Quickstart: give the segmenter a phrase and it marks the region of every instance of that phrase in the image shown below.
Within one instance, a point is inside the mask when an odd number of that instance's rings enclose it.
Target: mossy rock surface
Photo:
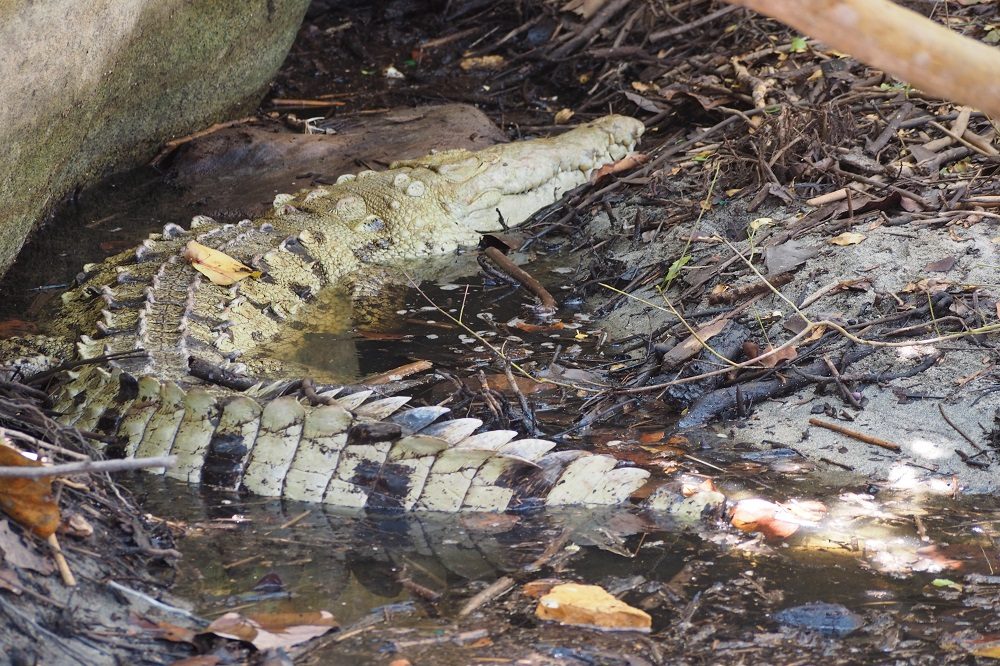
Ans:
[[[5,151],[0,166],[0,273],[8,268],[34,225],[66,194],[111,172],[150,159],[162,142],[253,109],[285,57],[309,0],[268,0],[235,3],[200,0],[98,0],[83,3],[76,0],[0,0],[0,146]]]

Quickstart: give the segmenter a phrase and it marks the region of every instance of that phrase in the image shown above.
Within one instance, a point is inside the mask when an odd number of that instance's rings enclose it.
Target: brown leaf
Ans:
[[[157,639],[165,640],[170,642],[194,644],[197,634],[193,629],[176,625],[165,621],[155,621],[136,614],[130,614],[130,622],[143,630],[151,634]]]
[[[933,261],[928,263],[924,268],[925,271],[930,272],[946,272],[951,270],[957,262],[957,257],[952,256]]]
[[[497,70],[501,69],[505,66],[506,62],[503,56],[499,55],[484,55],[464,58],[460,61],[459,66],[463,71],[480,70]]]
[[[579,15],[582,19],[587,20],[591,18],[608,0],[569,0],[559,9],[566,12],[573,12]]]
[[[779,245],[765,248],[764,253],[765,261],[769,275],[777,275],[796,268],[818,253],[818,248],[804,243],[798,240],[793,239]]]
[[[591,183],[596,183],[603,177],[635,168],[647,162],[649,158],[645,153],[634,152],[613,163],[604,166],[592,173],[591,178]]]
[[[0,321],[0,338],[14,337],[19,336],[24,336],[37,333],[38,327],[35,323],[13,318]]]
[[[535,324],[527,322],[519,318],[516,318],[507,324],[519,330],[530,333],[544,333],[552,331],[561,330],[565,329],[565,324],[561,321],[556,321],[545,324]]]
[[[635,631],[647,633],[651,630],[651,616],[642,610],[633,607],[617,599],[599,586],[568,583],[552,587],[549,593],[541,598],[536,608],[536,616],[544,620],[553,620],[564,624],[593,627],[605,631]]]
[[[172,662],[169,666],[216,666],[222,662],[222,658],[216,655],[206,654],[208,655],[197,655]]]
[[[212,283],[222,286],[228,286],[248,277],[260,278],[261,273],[245,265],[222,252],[208,247],[192,240],[187,243],[183,252],[184,258],[188,260],[197,271],[208,277]]]
[[[697,330],[695,335],[690,336],[673,347],[663,356],[662,366],[666,371],[693,357],[703,349],[703,344],[722,331],[729,322],[725,319],[720,319],[704,326]]]
[[[730,520],[731,524],[738,529],[745,532],[755,532],[763,534],[768,540],[778,540],[787,538],[796,532],[799,527],[798,523],[789,518],[779,505],[762,499],[746,499],[740,501],[735,505]]]
[[[212,633],[221,637],[248,642],[261,651],[273,648],[288,648],[324,634],[340,626],[328,611],[317,612],[260,614],[252,616],[243,616],[234,612],[229,612],[212,622],[203,633]]]
[[[783,505],[756,498],[737,501],[730,517],[731,524],[741,531],[762,533],[767,540],[782,540],[794,534],[801,526],[813,524],[826,513],[826,507],[822,503],[810,501],[793,501]]]
[[[760,360],[758,364],[766,368],[773,368],[783,361],[794,360],[797,356],[797,351],[795,345],[791,345],[780,349],[775,353]],[[771,352],[775,348],[769,344],[765,352]]]
[[[20,524],[30,529],[40,537],[47,538],[56,531],[60,523],[59,509],[51,490],[52,477],[45,477],[36,479],[16,478],[4,479],[0,484],[0,508]],[[5,443],[0,443],[0,466],[21,467],[40,467],[41,463],[27,458],[16,449]]]
[[[9,591],[19,596],[22,592],[18,575],[16,571],[12,569],[4,567],[0,567],[0,589]]]
[[[556,586],[564,583],[564,581],[557,578],[543,578],[530,581],[522,585],[522,593],[531,598],[540,598],[546,595]]]
[[[568,123],[573,117],[576,113],[571,109],[567,108],[563,108],[558,111],[554,116],[554,123],[558,125]]]
[[[79,538],[87,538],[93,535],[94,529],[92,525],[81,514],[73,514],[61,525],[60,532],[66,534]]]
[[[839,246],[845,246],[857,244],[866,239],[866,235],[856,232],[845,232],[830,239],[829,242]]]

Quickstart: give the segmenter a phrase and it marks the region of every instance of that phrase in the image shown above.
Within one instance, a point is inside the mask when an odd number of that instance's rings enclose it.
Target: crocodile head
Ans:
[[[619,159],[631,151],[645,128],[639,120],[612,114],[552,138],[501,144],[480,151],[448,150],[414,160],[396,162],[383,172],[366,171],[341,177],[335,185],[276,199],[276,216],[292,216],[287,228],[304,225],[314,232],[309,239],[315,244],[317,234],[322,236],[322,245],[332,248],[351,248],[349,255],[319,257],[322,263],[342,263],[339,272],[347,272],[367,263],[383,264],[403,259],[447,253],[459,247],[476,244],[482,233],[520,224],[538,210],[558,200],[567,191],[587,181],[593,170]]]

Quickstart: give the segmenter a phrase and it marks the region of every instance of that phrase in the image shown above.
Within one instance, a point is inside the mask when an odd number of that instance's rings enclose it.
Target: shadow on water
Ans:
[[[915,582],[884,578],[849,559],[821,555],[762,558],[734,547],[733,540],[710,536],[707,527],[686,525],[630,507],[598,510],[578,508],[519,515],[472,514],[460,516],[435,514],[376,516],[302,503],[242,498],[142,474],[130,483],[151,515],[183,525],[185,537],[178,542],[184,557],[172,590],[193,603],[197,612],[210,618],[237,607],[251,608],[251,612],[329,610],[346,626],[385,604],[422,600],[404,581],[411,581],[442,596],[435,606],[437,614],[453,615],[472,594],[501,576],[510,575],[524,582],[542,575],[526,568],[554,544],[573,556],[557,566],[561,576],[621,590],[671,582],[686,571],[706,574],[695,585],[701,589],[748,574],[763,580],[780,580],[784,605],[820,600],[858,608],[874,603],[908,604],[917,600]],[[278,593],[254,589],[265,575],[278,577],[283,585]]]

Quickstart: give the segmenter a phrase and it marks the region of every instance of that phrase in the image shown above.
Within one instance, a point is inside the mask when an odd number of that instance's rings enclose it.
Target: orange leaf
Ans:
[[[243,616],[234,612],[227,613],[211,623],[204,633],[212,633],[222,637],[249,642],[262,651],[277,647],[288,648],[326,633],[339,626],[332,614],[326,611],[315,612],[260,614],[253,616]]]
[[[52,494],[51,477],[32,478],[5,478],[0,484],[0,508],[20,524],[30,529],[40,537],[47,538],[55,532],[61,521],[58,505]],[[15,467],[41,467],[41,464],[24,456],[16,449],[5,443],[0,443],[0,466]]]
[[[739,501],[734,507],[730,521],[733,526],[744,532],[757,532],[762,534],[769,540],[777,540],[784,539],[798,531],[799,524],[790,513],[777,504],[761,499],[745,499]]]
[[[591,182],[596,183],[603,177],[632,169],[645,163],[649,160],[648,156],[642,153],[633,152],[627,155],[620,160],[602,167],[593,172],[591,176]]]

